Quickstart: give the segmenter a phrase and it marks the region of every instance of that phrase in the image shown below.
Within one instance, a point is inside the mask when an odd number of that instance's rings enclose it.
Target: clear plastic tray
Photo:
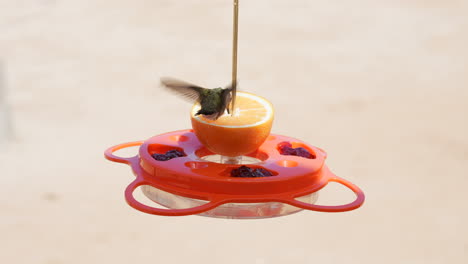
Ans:
[[[268,202],[266,203],[227,203],[205,212],[198,214],[202,216],[233,219],[253,219],[277,217],[287,215],[301,211],[302,209],[291,205],[278,202]],[[170,193],[161,190],[145,184],[142,188],[143,194],[150,199],[150,200],[170,209],[182,209],[196,207],[207,203],[207,201],[180,196]],[[296,199],[307,203],[314,204],[318,198],[318,192],[315,192],[308,195],[296,198]]]

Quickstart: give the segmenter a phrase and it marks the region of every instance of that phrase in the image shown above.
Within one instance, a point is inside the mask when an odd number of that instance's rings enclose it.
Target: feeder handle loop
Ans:
[[[134,157],[126,158],[117,156],[113,153],[118,150],[130,147],[142,145],[144,141],[136,141],[134,142],[124,143],[117,145],[114,146],[107,149],[104,154],[106,159],[116,162],[131,165],[134,160],[137,156],[135,155]]]
[[[125,197],[128,204],[132,207],[142,212],[155,215],[166,216],[184,216],[198,214],[212,209],[224,203],[221,199],[217,199],[210,201],[205,204],[195,207],[183,209],[167,209],[157,208],[145,205],[139,202],[134,198],[133,193],[138,186],[147,185],[152,185],[144,181],[138,180],[138,178],[128,186],[125,191]]]
[[[324,212],[341,212],[350,211],[358,208],[364,203],[365,197],[364,193],[359,187],[348,181],[344,179],[337,176],[331,177],[329,181],[337,182],[347,187],[353,191],[357,195],[356,199],[352,202],[344,205],[331,206],[319,205],[311,204],[300,201],[293,198],[292,199],[288,199],[288,203],[294,206],[305,209],[310,210]]]

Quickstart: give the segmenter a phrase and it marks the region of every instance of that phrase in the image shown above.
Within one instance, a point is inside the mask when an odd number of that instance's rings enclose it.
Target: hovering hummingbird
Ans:
[[[238,85],[233,83],[225,88],[215,88],[211,89],[202,87],[183,81],[172,78],[164,77],[166,78],[161,78],[161,84],[170,90],[193,102],[198,102],[202,108],[194,115],[203,115],[207,118],[213,120],[217,119],[227,110],[228,114],[233,110],[234,104],[234,100],[231,99],[236,97],[236,86]],[[231,102],[231,109],[228,107]]]

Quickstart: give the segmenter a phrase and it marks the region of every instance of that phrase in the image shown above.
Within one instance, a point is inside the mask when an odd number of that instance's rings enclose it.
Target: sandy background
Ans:
[[[335,173],[357,184],[366,192],[367,200],[362,208],[348,213],[330,214],[306,211],[282,218],[252,221],[221,220],[195,216],[170,218],[146,215],[126,206],[123,190],[133,178],[128,167],[106,161],[102,152],[108,147],[119,143],[148,138],[159,133],[191,127],[188,117],[190,105],[156,88],[159,76],[170,75],[211,87],[228,84],[230,76],[231,22],[231,1],[227,0],[133,0],[0,0],[0,59],[6,79],[1,109],[9,108],[11,123],[10,137],[0,145],[0,263],[54,264],[67,263],[356,263],[468,263],[468,195],[466,190],[468,183],[468,2],[451,0],[370,1],[258,0],[241,1],[239,67],[240,88],[267,97],[277,109],[273,132],[298,138],[325,149],[329,154],[328,163]],[[354,196],[339,186],[332,185],[321,193],[320,204],[336,204],[350,201]],[[7,117],[2,117],[0,129],[6,134]]]

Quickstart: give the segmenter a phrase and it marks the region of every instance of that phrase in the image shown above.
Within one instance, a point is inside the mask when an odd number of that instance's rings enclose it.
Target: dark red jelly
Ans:
[[[232,170],[231,172],[231,176],[234,177],[240,177],[244,178],[253,177],[266,177],[273,176],[273,174],[269,171],[263,168],[251,168],[244,165],[240,167]]]
[[[281,155],[289,155],[302,157],[310,159],[314,159],[316,157],[312,154],[306,149],[302,147],[294,148],[292,148],[292,144],[288,142],[281,142],[280,144],[279,142],[278,148]]]
[[[156,153],[151,156],[156,160],[161,161],[166,161],[175,158],[186,156],[186,154],[182,151],[180,151],[176,149],[172,150],[167,151],[165,154],[160,154]]]

